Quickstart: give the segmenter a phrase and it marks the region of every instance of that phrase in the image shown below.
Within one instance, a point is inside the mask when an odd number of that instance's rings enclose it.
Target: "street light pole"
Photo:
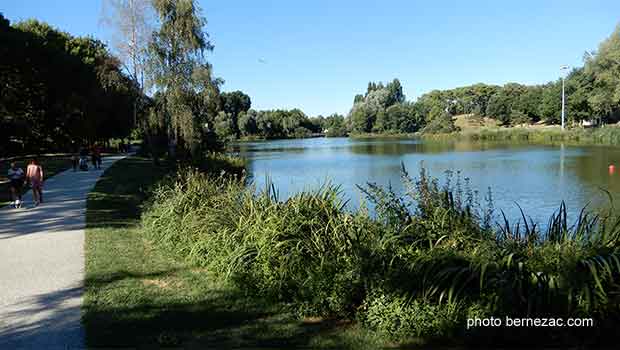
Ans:
[[[561,129],[564,130],[565,128],[565,81],[563,73],[562,75],[562,97],[561,116]],[[569,68],[567,65],[564,65],[560,67],[561,71],[565,70]]]

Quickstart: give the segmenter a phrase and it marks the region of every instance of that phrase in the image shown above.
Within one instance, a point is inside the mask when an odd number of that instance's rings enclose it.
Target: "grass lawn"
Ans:
[[[375,349],[390,345],[379,337],[349,322],[336,322],[318,319],[300,320],[283,305],[276,305],[249,298],[241,291],[213,282],[208,271],[191,266],[157,247],[145,239],[139,227],[140,206],[148,195],[148,189],[171,170],[168,166],[155,167],[149,160],[137,157],[132,157],[119,161],[107,170],[88,198],[86,242],[86,276],[84,302],[84,321],[88,347],[135,347],[142,348],[165,347],[202,348],[328,348]]]
[[[43,167],[45,179],[72,167],[72,165],[70,156],[46,156],[37,158]],[[8,179],[6,178],[8,170],[10,166],[11,161],[2,161],[0,164],[0,207],[8,205],[11,199],[10,197],[9,184]],[[16,158],[17,165],[26,171],[27,164],[30,160],[30,158]],[[24,191],[26,191],[29,187],[24,186]]]

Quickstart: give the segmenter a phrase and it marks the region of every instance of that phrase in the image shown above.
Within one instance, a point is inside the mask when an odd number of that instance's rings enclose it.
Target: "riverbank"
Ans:
[[[616,146],[620,145],[620,128],[614,125],[601,128],[590,128],[586,129],[580,128],[566,129],[563,132],[559,126],[543,127],[475,128],[468,129],[461,131],[449,133],[430,134],[426,133],[386,134],[366,133],[368,134],[353,134],[349,135],[350,138],[363,140],[368,139],[416,139],[445,142],[460,141],[511,142],[538,144],[558,144],[562,143],[570,145],[593,145]]]
[[[379,338],[360,328],[344,322],[317,318],[299,319],[286,304],[270,302],[247,294],[216,278],[209,270],[192,263],[165,249],[160,242],[155,241],[140,227],[140,217],[152,187],[174,172],[174,167],[165,163],[155,167],[149,159],[131,157],[115,165],[106,172],[89,197],[86,238],[86,288],[84,302],[84,317],[87,345],[91,347],[134,347],[235,348],[239,347],[258,348],[298,348],[303,347],[357,349],[374,349],[382,346]],[[208,167],[219,175],[228,157],[219,157],[220,164]],[[228,173],[238,173],[238,161],[231,161]],[[188,202],[183,205],[192,206],[196,203]]]
[[[175,181],[157,189],[152,205],[142,218],[144,233],[155,245],[206,271],[213,280],[246,292],[247,297],[287,305],[301,319],[334,320],[357,327],[359,334],[371,334],[383,344],[402,345],[410,343],[457,345],[587,346],[608,344],[615,341],[618,315],[617,282],[620,275],[620,234],[612,216],[604,220],[608,225],[600,225],[602,219],[589,216],[568,219],[564,205],[552,218],[545,232],[530,224],[505,223],[497,229],[491,228],[489,205],[480,205],[462,181],[443,184],[422,172],[417,178],[405,177],[406,197],[399,196],[386,189],[369,185],[363,190],[378,215],[372,217],[364,210],[351,212],[344,209],[337,187],[326,186],[317,191],[298,193],[282,203],[273,187],[258,195],[254,189],[230,178],[216,178],[190,171],[180,173]],[[594,320],[594,326],[579,328],[467,328],[467,319],[504,318],[585,318]],[[569,225],[576,219],[580,225]]]
[[[615,126],[607,126],[602,128],[590,128],[586,129],[580,128],[567,129],[562,131],[560,127],[547,127],[543,128],[523,127],[499,128],[491,128],[471,129],[466,131],[447,134],[419,134],[418,137],[427,140],[443,141],[464,140],[476,141],[523,142],[542,144],[555,144],[562,143],[574,145],[597,145],[616,146],[620,145],[620,128]]]

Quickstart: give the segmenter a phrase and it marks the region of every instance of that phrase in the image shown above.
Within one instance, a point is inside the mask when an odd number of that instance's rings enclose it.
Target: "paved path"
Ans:
[[[84,238],[86,197],[103,171],[122,156],[104,158],[102,169],[85,172],[69,170],[56,175],[45,182],[43,192],[44,203],[34,209],[30,191],[24,196],[25,204],[23,209],[0,208],[0,349],[78,349],[84,347],[84,333],[80,322],[84,273]]]

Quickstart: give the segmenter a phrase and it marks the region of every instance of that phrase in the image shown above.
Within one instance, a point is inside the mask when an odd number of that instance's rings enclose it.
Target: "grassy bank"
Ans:
[[[170,165],[155,166],[147,159],[131,157],[117,163],[108,169],[88,198],[86,245],[86,288],[84,300],[84,321],[88,347],[119,347],[142,348],[165,347],[202,348],[294,348],[305,347],[362,349],[379,347],[383,343],[371,333],[343,321],[316,318],[300,319],[285,303],[274,303],[249,295],[216,278],[209,269],[182,259],[150,239],[140,227],[139,219],[145,200],[150,196],[149,188],[174,170]],[[212,156],[206,164],[210,173],[219,175],[227,163],[227,173],[238,173],[239,162],[220,156]],[[179,210],[194,203],[180,203]]]
[[[44,170],[45,179],[51,177],[58,173],[68,169],[72,167],[71,157],[67,155],[61,155],[57,156],[47,156],[37,157]],[[0,162],[0,207],[9,204],[10,200],[9,183],[6,177],[11,162],[14,161],[25,171],[28,163],[31,158],[17,158],[10,161]],[[25,185],[24,192],[28,189]]]
[[[408,139],[420,137],[418,133],[392,133],[388,134],[384,133],[352,133],[348,136],[353,139],[363,140],[366,139]]]
[[[545,144],[554,144],[561,143],[579,145],[602,145],[615,146],[620,145],[620,128],[613,126],[609,126],[602,128],[596,128],[586,129],[576,128],[563,131],[558,127],[538,128],[523,127],[501,128],[491,128],[471,129],[466,131],[448,134],[424,134],[418,136],[424,139],[444,141],[460,140],[483,141],[516,142],[523,142]]]
[[[180,173],[175,181],[158,188],[153,204],[143,216],[144,233],[153,244],[206,271],[201,277],[242,290],[247,298],[288,305],[302,319],[336,320],[352,326],[339,334],[355,328],[358,335],[373,334],[370,339],[389,339],[392,343],[380,340],[373,345],[423,343],[467,346],[482,344],[521,346],[596,346],[617,341],[616,329],[620,319],[620,230],[617,219],[597,217],[584,213],[580,218],[568,218],[562,205],[544,232],[530,222],[506,223],[499,227],[491,226],[492,196],[478,199],[463,179],[452,178],[443,185],[423,172],[416,179],[404,174],[405,197],[372,185],[363,188],[378,216],[372,217],[364,210],[351,213],[345,210],[336,188],[326,187],[316,192],[300,193],[281,203],[274,189],[259,194],[235,180],[188,171]],[[594,326],[581,328],[465,328],[468,319],[489,317],[512,318],[586,317],[594,319]]]

